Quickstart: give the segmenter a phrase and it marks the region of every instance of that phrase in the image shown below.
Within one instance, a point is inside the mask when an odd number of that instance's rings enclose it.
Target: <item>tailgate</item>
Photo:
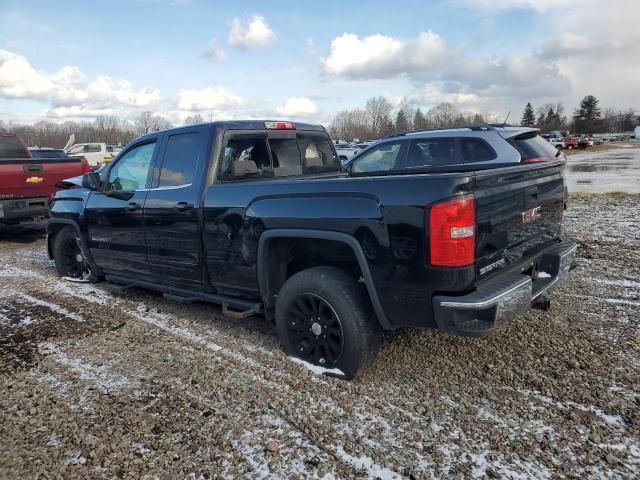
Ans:
[[[539,163],[477,172],[475,186],[477,230],[476,253],[476,275],[483,278],[504,268],[518,263],[558,240],[560,235],[564,201],[564,161]]]
[[[64,159],[0,159],[0,199],[13,198],[27,198],[48,196],[56,191],[55,184],[61,180],[80,175],[84,172],[81,158],[68,158]]]

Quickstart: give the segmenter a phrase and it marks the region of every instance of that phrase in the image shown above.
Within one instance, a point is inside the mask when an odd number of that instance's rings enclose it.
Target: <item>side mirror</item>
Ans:
[[[91,190],[98,190],[100,186],[101,181],[99,173],[95,172],[90,172],[83,175],[82,180],[82,187]]]

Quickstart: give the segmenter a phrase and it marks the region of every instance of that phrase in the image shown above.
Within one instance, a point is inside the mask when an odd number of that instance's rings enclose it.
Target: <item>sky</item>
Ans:
[[[98,115],[117,115],[130,120],[148,109],[179,125],[190,115],[199,114],[206,119],[277,118],[328,124],[337,111],[364,105],[368,97],[383,95],[395,105],[405,102],[425,110],[440,102],[452,102],[462,111],[502,119],[508,112],[518,120],[527,101],[536,107],[561,101],[568,116],[585,94],[595,95],[604,107],[640,109],[640,0],[460,0],[334,1],[306,2],[282,0],[211,1],[203,0],[20,1],[0,0],[0,120],[30,123],[37,121],[91,120]]]

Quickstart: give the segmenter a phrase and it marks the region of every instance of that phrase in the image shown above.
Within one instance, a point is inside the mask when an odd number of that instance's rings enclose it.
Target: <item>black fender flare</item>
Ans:
[[[51,218],[47,221],[46,228],[46,243],[47,253],[49,260],[53,260],[52,244],[54,235],[52,235],[53,225],[70,225],[75,229],[79,237],[83,254],[89,263],[89,267],[96,273],[102,272],[96,265],[90,253],[85,235],[83,235],[81,228],[78,222],[72,219],[64,218]]]
[[[257,260],[257,266],[258,288],[264,303],[265,309],[274,307],[274,293],[270,285],[268,270],[268,259],[270,252],[268,245],[271,240],[282,238],[291,238],[329,240],[343,243],[350,247],[354,254],[361,270],[369,298],[379,323],[383,329],[391,330],[396,328],[389,320],[385,313],[379,298],[371,272],[362,248],[358,241],[352,236],[342,232],[300,229],[276,229],[263,232],[259,240]]]

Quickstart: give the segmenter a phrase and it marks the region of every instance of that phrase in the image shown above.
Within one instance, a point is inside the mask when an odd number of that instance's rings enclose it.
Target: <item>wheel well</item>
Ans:
[[[287,279],[299,272],[315,266],[332,266],[340,268],[355,279],[359,279],[363,275],[356,256],[351,247],[343,242],[324,239],[302,238],[275,238],[270,240],[267,246],[269,252],[267,260],[268,283],[269,289],[267,302],[271,304],[266,307],[273,307],[275,303],[273,300]]]

